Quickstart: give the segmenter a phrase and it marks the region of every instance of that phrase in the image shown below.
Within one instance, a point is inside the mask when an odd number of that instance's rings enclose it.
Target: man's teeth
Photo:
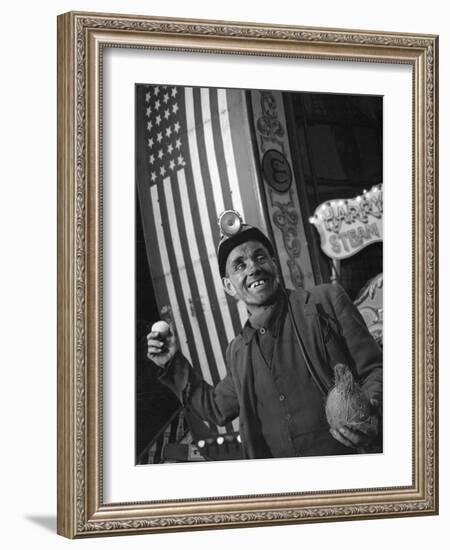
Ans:
[[[249,288],[253,289],[254,288],[259,286],[265,283],[267,281],[263,280],[258,280],[260,281],[256,281],[250,284]]]

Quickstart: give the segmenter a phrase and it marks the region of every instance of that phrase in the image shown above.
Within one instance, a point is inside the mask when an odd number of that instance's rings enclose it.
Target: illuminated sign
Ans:
[[[322,249],[327,256],[334,259],[344,259],[350,257],[372,243],[382,241],[383,237],[382,217],[383,213],[383,195],[382,184],[373,187],[361,195],[351,199],[336,199],[319,205],[309,220],[316,228],[320,236]]]

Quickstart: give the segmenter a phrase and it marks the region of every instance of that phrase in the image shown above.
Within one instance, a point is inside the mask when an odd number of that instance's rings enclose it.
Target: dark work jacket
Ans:
[[[370,334],[359,312],[343,289],[337,283],[315,286],[311,291],[299,290],[288,292],[295,324],[305,346],[315,378],[326,391],[333,386],[333,367],[337,362],[349,365],[367,396],[381,403],[382,397],[382,354],[381,349]],[[227,376],[213,388],[197,376],[185,357],[178,352],[163,372],[160,378],[163,383],[172,389],[184,405],[192,409],[204,419],[217,425],[223,425],[239,416],[240,432],[245,458],[265,458],[270,456],[261,431],[255,400],[250,348],[240,333],[228,346],[226,356]]]

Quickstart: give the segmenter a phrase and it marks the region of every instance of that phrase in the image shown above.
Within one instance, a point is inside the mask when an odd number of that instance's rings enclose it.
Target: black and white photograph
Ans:
[[[438,35],[431,34],[325,27],[69,11],[58,17],[58,534],[72,538],[306,524],[433,515],[438,514],[437,225]],[[354,540],[365,540],[380,541],[361,532]]]
[[[167,83],[140,83],[135,86],[135,453],[136,465],[296,457],[312,457],[383,453],[383,96],[338,94],[304,91],[189,87]]]

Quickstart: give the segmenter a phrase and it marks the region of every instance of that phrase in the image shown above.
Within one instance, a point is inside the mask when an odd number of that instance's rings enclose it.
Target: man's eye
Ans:
[[[244,263],[240,262],[241,263],[235,264],[235,271],[238,271],[243,269],[244,267]]]
[[[258,255],[256,259],[259,263],[260,261],[260,263],[265,261],[266,259],[267,258],[263,255]]]

